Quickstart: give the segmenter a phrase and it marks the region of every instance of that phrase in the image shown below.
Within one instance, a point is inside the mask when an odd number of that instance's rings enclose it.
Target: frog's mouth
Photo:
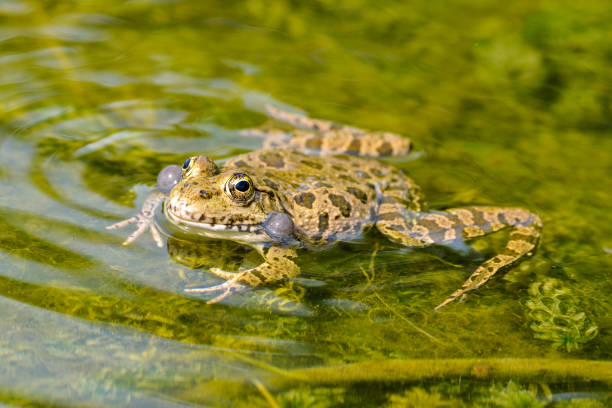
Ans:
[[[177,208],[168,203],[164,207],[164,211],[170,221],[179,228],[187,232],[193,232],[199,235],[203,235],[208,237],[226,239],[232,239],[242,241],[264,241],[269,240],[262,227],[262,223],[254,223],[250,224],[242,223],[226,223],[227,219],[221,219],[214,217],[206,217],[205,214],[193,213],[188,213]]]

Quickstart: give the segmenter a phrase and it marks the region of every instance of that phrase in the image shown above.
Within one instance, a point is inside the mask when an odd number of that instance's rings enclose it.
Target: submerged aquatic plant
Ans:
[[[277,406],[284,408],[327,408],[341,404],[344,402],[344,394],[345,390],[341,388],[309,388],[300,388],[292,389],[278,395],[277,396]]]
[[[400,394],[394,394],[390,396],[388,407],[391,408],[425,408],[448,407],[453,405],[448,401],[443,400],[440,394],[436,392],[428,392],[422,388],[414,387],[409,390],[407,390]]]
[[[558,279],[548,278],[543,281],[531,284],[529,290],[530,298],[526,303],[528,317],[532,322],[530,327],[534,332],[536,338],[551,341],[554,348],[561,349],[571,352],[580,349],[583,345],[598,335],[598,327],[588,319],[585,313],[579,310],[574,297],[569,289],[563,286]]]
[[[488,407],[503,408],[540,408],[545,406],[546,402],[538,399],[535,392],[522,388],[517,384],[510,380],[505,387],[495,386],[491,386],[489,396],[484,401],[484,406]]]

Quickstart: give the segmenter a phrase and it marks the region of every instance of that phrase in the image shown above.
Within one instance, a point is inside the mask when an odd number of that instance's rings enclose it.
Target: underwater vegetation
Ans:
[[[508,408],[540,408],[546,406],[545,402],[538,399],[536,393],[531,390],[522,388],[521,386],[510,380],[505,387],[495,386],[495,385],[490,388],[490,394],[484,401],[485,406],[491,407]]]
[[[598,327],[588,319],[586,313],[580,310],[571,291],[558,280],[553,278],[545,278],[544,280],[532,283],[529,288],[530,297],[525,304],[528,310],[527,317],[531,322],[530,327],[536,338],[549,341],[555,349],[560,349],[570,352],[581,349],[583,345],[596,337],[598,333]]]
[[[554,394],[546,384],[521,384],[511,380],[504,384],[485,384],[457,381],[432,384],[408,385],[403,388],[389,392],[375,405],[387,408],[434,408],[457,407],[498,408],[604,408],[609,401],[604,394],[586,393],[574,393]],[[265,406],[288,408],[324,408],[342,406],[355,406],[364,402],[363,397],[356,389],[339,387],[327,388],[308,388],[300,387],[280,393],[273,397],[270,393]],[[468,396],[473,398],[472,402],[465,401]]]

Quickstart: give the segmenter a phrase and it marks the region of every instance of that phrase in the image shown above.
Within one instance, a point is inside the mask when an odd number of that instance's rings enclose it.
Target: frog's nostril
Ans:
[[[200,190],[199,193],[200,198],[205,199],[210,199],[212,196],[212,194],[204,190]]]

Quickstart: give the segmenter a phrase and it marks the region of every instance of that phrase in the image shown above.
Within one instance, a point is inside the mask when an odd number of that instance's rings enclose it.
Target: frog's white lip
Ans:
[[[168,217],[178,225],[183,225],[191,228],[219,232],[224,232],[253,233],[262,229],[260,224],[235,224],[209,223],[202,221],[195,221],[192,219],[188,219],[176,214],[171,206],[166,206],[165,211]]]

